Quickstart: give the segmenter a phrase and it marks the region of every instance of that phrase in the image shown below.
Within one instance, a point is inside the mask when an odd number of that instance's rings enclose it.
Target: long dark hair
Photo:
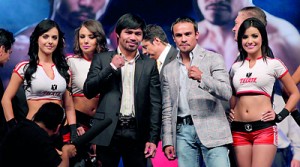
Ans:
[[[247,57],[247,53],[244,49],[242,45],[242,39],[246,30],[250,27],[254,27],[257,28],[260,33],[262,37],[262,47],[261,45],[262,52],[262,56],[265,61],[267,57],[275,58],[270,48],[269,47],[268,38],[265,25],[258,19],[256,18],[249,18],[245,20],[241,25],[238,32],[238,48],[240,53],[239,58],[239,60],[244,61]]]
[[[80,27],[75,30],[74,49],[73,48],[74,54],[78,55],[83,56],[83,53],[80,47],[79,40],[79,32],[82,27],[86,27],[93,35],[96,39],[97,40],[97,44],[96,48],[95,53],[99,53],[103,52],[108,51],[107,45],[105,32],[104,32],[102,24],[98,21],[89,19],[83,22]]]
[[[65,59],[64,50],[64,34],[60,29],[57,23],[52,20],[48,19],[45,19],[40,22],[35,28],[33,32],[30,37],[30,44],[28,54],[30,58],[24,76],[25,74],[26,85],[25,89],[29,88],[31,85],[32,74],[36,72],[39,61],[38,53],[39,49],[38,42],[38,38],[46,32],[53,28],[57,28],[59,34],[58,35],[58,44],[52,55],[52,60],[56,66],[57,69],[60,74],[63,78],[65,78],[67,85],[68,85],[70,78],[68,71],[69,68]]]

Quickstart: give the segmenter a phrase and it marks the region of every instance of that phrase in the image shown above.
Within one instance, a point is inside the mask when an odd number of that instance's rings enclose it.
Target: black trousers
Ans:
[[[119,162],[121,157],[123,162],[124,167],[146,167],[147,161],[145,157],[144,152],[145,143],[141,145],[141,141],[138,141],[137,138],[136,127],[125,127],[117,126],[117,127],[114,134],[110,144],[109,146],[97,146],[96,150],[97,154],[97,159],[102,163],[102,167],[118,167]]]

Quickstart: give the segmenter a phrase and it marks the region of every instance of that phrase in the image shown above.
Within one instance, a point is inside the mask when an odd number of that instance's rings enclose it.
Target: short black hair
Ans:
[[[15,41],[13,34],[13,33],[9,31],[2,28],[0,28],[0,46],[4,46],[5,50],[6,53],[9,49],[11,49],[12,46]]]
[[[198,25],[195,20],[195,19],[192,18],[187,16],[183,16],[185,17],[180,17],[175,20],[176,21],[172,23],[171,28],[172,35],[174,35],[174,33],[173,29],[176,24],[181,23],[189,23],[193,24],[195,32],[198,32]]]
[[[128,13],[120,17],[116,24],[116,28],[115,32],[119,35],[123,29],[136,29],[141,28],[141,29],[144,35],[146,25],[145,21],[139,16],[134,14]]]
[[[259,19],[265,26],[267,25],[267,21],[265,12],[260,8],[255,6],[248,6],[243,8],[239,11],[245,13],[249,18],[253,17]]]
[[[152,44],[155,38],[159,38],[160,40],[166,44],[170,42],[168,41],[166,33],[164,31],[161,26],[154,24],[150,24],[146,26],[145,32],[143,40],[148,41],[150,41]]]
[[[44,124],[47,129],[52,130],[56,130],[59,124],[62,124],[65,120],[65,112],[63,108],[58,104],[51,102],[49,102],[42,105],[34,116],[33,119],[34,122],[39,122]]]

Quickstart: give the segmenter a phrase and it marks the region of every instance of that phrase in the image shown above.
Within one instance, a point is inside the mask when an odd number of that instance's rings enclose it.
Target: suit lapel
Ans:
[[[162,67],[162,71],[165,66],[166,65],[176,58],[178,52],[177,51],[177,50],[172,47],[171,46],[170,50],[167,55],[163,65]]]
[[[202,51],[204,50],[200,47],[198,45],[195,49],[194,53],[194,57],[192,61],[191,66],[195,66],[199,68],[200,71],[204,71],[202,69],[203,67],[202,60],[205,56],[205,52]],[[187,87],[188,93],[189,93],[193,94],[193,90],[190,89],[190,87],[195,81],[191,79],[189,79],[187,83],[188,83]],[[190,97],[189,95],[188,97]]]
[[[175,68],[174,67],[173,74],[175,83],[174,86],[175,84],[176,96],[174,97],[178,97],[178,95],[177,95],[179,92],[180,91],[179,86],[180,85],[179,81],[180,77],[180,67],[178,62],[175,63]],[[179,69],[179,70],[174,70],[177,69]]]
[[[122,94],[123,89],[122,91],[122,78],[121,69],[118,69],[115,74],[116,74],[116,79],[119,89],[119,90]],[[109,64],[111,62],[113,57],[117,54],[117,50],[114,51],[116,52],[113,52],[109,61]]]
[[[202,51],[202,48],[198,46],[197,46],[194,53],[195,53],[194,60],[193,60],[191,65],[194,66],[195,66],[199,67],[200,70],[202,69],[198,66],[200,66],[202,64],[202,60],[205,56],[205,53],[203,49]]]
[[[173,49],[172,45],[168,53],[161,69],[160,76],[160,80],[162,80],[162,72],[165,66],[173,60],[175,59],[178,53],[178,52],[174,47]]]
[[[134,86],[135,90],[134,91],[135,95],[136,95],[138,87],[138,85],[142,72],[143,74],[144,63],[143,59],[140,57],[136,60],[135,64],[136,62],[135,66],[135,70],[134,81]]]

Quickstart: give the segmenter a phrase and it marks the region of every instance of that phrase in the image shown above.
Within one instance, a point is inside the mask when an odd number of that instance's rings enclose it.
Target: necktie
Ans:
[[[157,69],[160,70],[161,64],[162,64],[161,61],[158,60],[156,61],[157,65]]]

